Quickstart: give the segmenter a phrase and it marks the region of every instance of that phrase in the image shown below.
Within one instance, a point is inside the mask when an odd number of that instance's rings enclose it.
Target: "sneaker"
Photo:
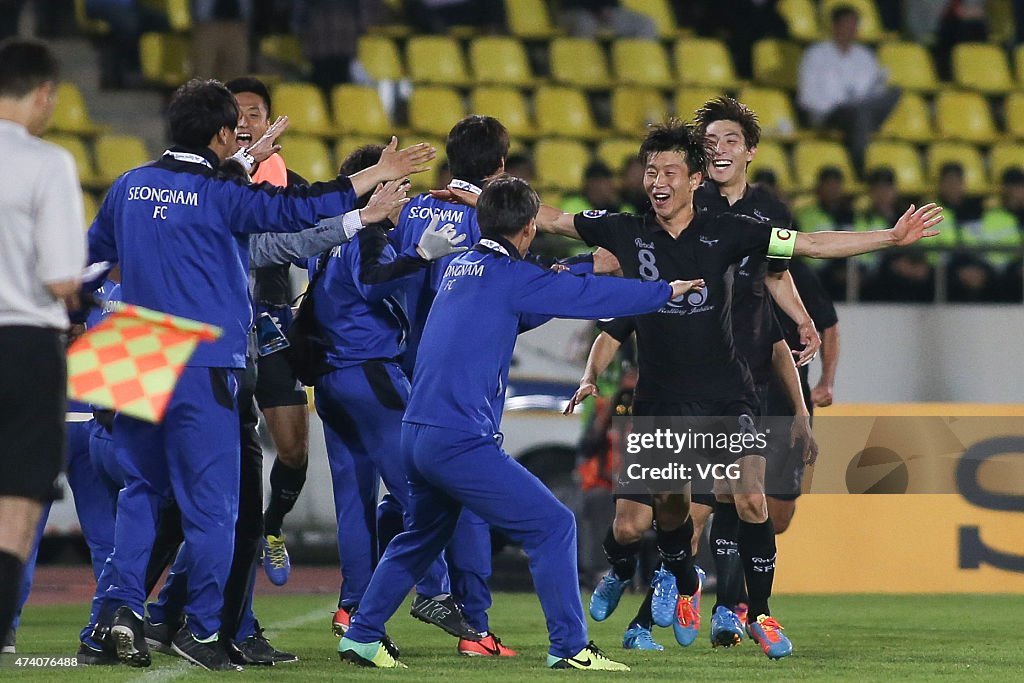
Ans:
[[[284,585],[288,580],[291,568],[289,556],[285,544],[285,538],[283,534],[279,536],[267,535],[261,539],[262,551],[261,559],[263,567],[271,583],[277,586]]]
[[[610,571],[603,576],[591,597],[589,608],[589,614],[596,622],[604,621],[614,612],[626,587],[631,585],[631,580],[621,580],[614,576],[614,572]]]
[[[172,646],[172,641],[175,634],[181,627],[183,623],[152,623],[147,616],[144,625],[144,634],[145,640],[150,649],[171,656],[175,656]]]
[[[271,665],[298,661],[298,655],[278,650],[272,646],[263,634],[264,630],[258,626],[256,632],[234,646],[253,664],[260,665]]]
[[[571,657],[561,658],[549,654],[547,660],[549,668],[556,669],[570,669],[600,671],[630,671],[629,667],[622,663],[611,660],[591,641],[588,645],[575,655]]]
[[[770,659],[778,659],[790,655],[793,650],[791,642],[783,633],[783,629],[774,618],[764,615],[759,615],[756,622],[747,623],[747,632],[751,639],[755,641]]]
[[[622,647],[625,649],[663,651],[664,647],[653,640],[652,634],[651,630],[639,625],[634,625],[626,630],[623,639]]]
[[[410,613],[416,618],[427,623],[435,625],[451,635],[463,639],[474,641],[479,641],[484,637],[468,624],[459,606],[453,597],[449,594],[439,600],[418,595],[414,597]]]
[[[715,610],[712,617],[710,638],[712,647],[729,647],[736,646],[741,643],[744,631],[744,627],[737,615],[731,610],[724,606],[720,605]]]
[[[375,641],[371,643],[359,643],[344,637],[339,643],[338,650],[340,659],[345,662],[363,667],[378,668],[407,668],[405,664],[400,662],[387,644],[383,641]]]
[[[339,607],[332,617],[332,631],[336,637],[342,637],[347,631],[350,625],[351,619],[358,607],[359,606],[355,605],[348,608]]]
[[[218,640],[202,641],[196,639],[187,626],[183,626],[174,636],[172,640],[172,648],[173,652],[193,664],[210,671],[228,671],[232,670],[241,671],[242,667],[232,662],[227,652]]]
[[[144,621],[127,606],[122,605],[116,612],[110,631],[110,636],[115,644],[118,660],[132,667],[148,667],[151,663],[149,648],[146,642],[144,632]]]
[[[743,603],[741,602],[736,605],[733,611],[739,620],[741,624],[745,629],[747,625],[749,608],[747,603]]]
[[[655,624],[661,627],[670,627],[675,619],[675,612],[678,595],[675,576],[667,569],[659,568],[655,573],[651,583],[653,594],[651,606],[652,617]]]
[[[516,657],[518,653],[504,645],[497,636],[492,633],[488,633],[481,641],[474,641],[466,639],[460,639],[458,646],[459,655],[470,656],[497,657]]]
[[[79,665],[90,666],[102,666],[119,665],[120,661],[115,651],[109,648],[104,644],[92,642],[87,643],[82,641],[76,655],[76,659]]]
[[[2,646],[0,646],[0,654],[16,654],[16,632],[12,629],[7,631],[3,640]]]
[[[701,568],[696,567],[698,578],[698,588],[692,596],[679,595],[677,600],[675,618],[672,627],[677,642],[684,647],[691,645],[695,640],[699,632],[701,620],[699,611],[700,607],[701,594],[705,573]]]

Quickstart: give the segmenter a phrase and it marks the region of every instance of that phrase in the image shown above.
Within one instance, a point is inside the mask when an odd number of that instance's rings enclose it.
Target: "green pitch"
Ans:
[[[519,658],[499,660],[458,657],[455,639],[408,616],[408,603],[392,621],[389,630],[401,649],[408,670],[387,672],[359,669],[339,662],[329,624],[333,608],[330,596],[259,596],[256,608],[274,645],[298,654],[301,662],[269,668],[250,667],[244,674],[212,674],[154,652],[151,668],[101,667],[72,670],[10,668],[10,655],[0,670],[0,680],[51,681],[55,679],[103,682],[138,681],[193,683],[243,677],[254,680],[307,682],[333,680],[471,681],[479,683],[544,679],[718,681],[754,680],[887,681],[928,680],[1019,681],[1024,662],[1019,643],[1019,617],[1024,611],[1024,596],[779,596],[772,607],[794,644],[794,655],[773,663],[746,639],[739,648],[712,651],[707,641],[711,600],[705,600],[701,638],[687,650],[677,646],[669,629],[656,629],[655,639],[667,648],[664,652],[642,653],[620,649],[622,631],[639,604],[639,595],[626,595],[615,614],[603,624],[590,623],[591,637],[613,658],[630,664],[633,672],[615,675],[545,670],[544,663],[547,646],[543,615],[533,594],[496,594],[490,622],[506,644],[520,651]],[[77,647],[77,634],[88,609],[85,605],[29,608],[18,636],[19,655],[71,655]]]

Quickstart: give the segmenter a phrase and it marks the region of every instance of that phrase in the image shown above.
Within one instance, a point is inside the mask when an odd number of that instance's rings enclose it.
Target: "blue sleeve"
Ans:
[[[533,264],[521,262],[513,265],[517,274],[511,283],[510,300],[513,310],[521,314],[538,314],[556,317],[591,319],[635,315],[654,311],[661,307],[671,296],[671,286],[665,281],[649,282],[592,276],[575,276],[564,272],[560,273],[544,270]]]
[[[594,275],[594,263],[593,254],[581,254],[557,261],[558,263],[569,268],[568,272],[574,275]]]
[[[239,234],[246,234],[262,232],[296,232],[315,226],[320,219],[341,215],[353,208],[357,198],[347,177],[341,176],[332,181],[315,183],[311,185],[290,185],[286,187],[277,187],[264,183],[249,185],[236,180],[215,180],[207,185],[208,191],[217,195],[204,197],[206,201],[214,203],[222,213],[224,224],[230,226],[232,231]]]

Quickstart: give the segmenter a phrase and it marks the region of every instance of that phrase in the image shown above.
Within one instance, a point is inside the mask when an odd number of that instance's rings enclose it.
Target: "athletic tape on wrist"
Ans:
[[[797,232],[793,230],[782,228],[772,228],[771,236],[767,252],[767,256],[771,258],[779,258],[788,259],[792,258],[795,248]]]

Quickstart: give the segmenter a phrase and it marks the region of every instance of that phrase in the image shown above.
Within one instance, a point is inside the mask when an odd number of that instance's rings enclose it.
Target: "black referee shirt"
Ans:
[[[588,211],[574,216],[575,229],[587,244],[606,248],[618,258],[625,277],[649,280],[705,279],[705,288],[666,303],[659,311],[636,317],[639,374],[636,399],[663,402],[682,402],[727,399],[753,393],[753,383],[745,363],[739,360],[734,347],[731,313],[735,265],[748,255],[765,253],[772,235],[768,224],[729,213],[714,215],[700,213],[676,240],[661,228],[654,215],[608,214],[601,211]]]
[[[273,265],[255,269],[255,283],[253,296],[255,303],[267,306],[282,306],[290,304],[292,291],[290,280],[290,264]],[[307,181],[298,174],[288,169],[287,174],[288,186],[301,185],[308,185]]]

